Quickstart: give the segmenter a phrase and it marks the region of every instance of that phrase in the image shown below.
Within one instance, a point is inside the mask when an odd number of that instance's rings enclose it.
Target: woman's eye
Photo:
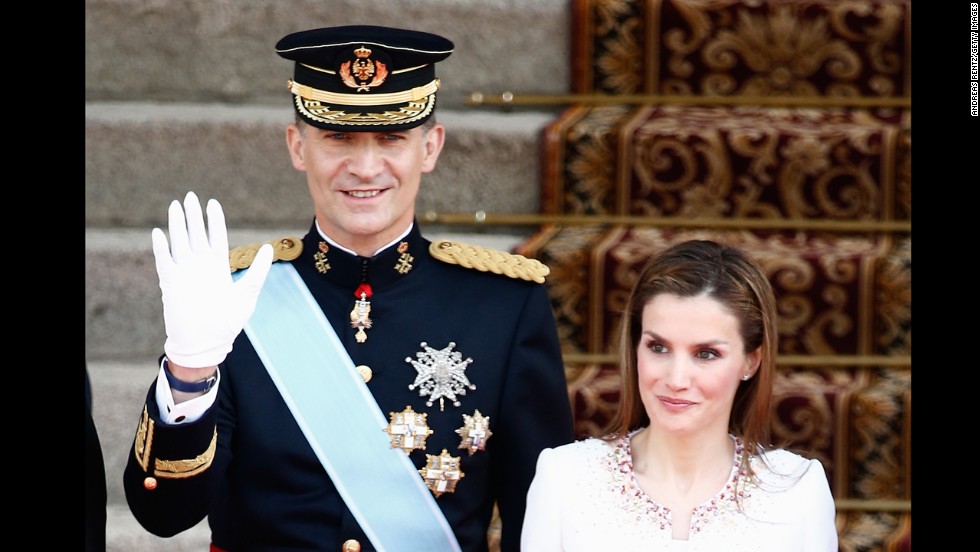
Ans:
[[[649,347],[651,351],[652,351],[656,353],[664,353],[667,351],[666,347],[659,343],[653,342],[655,343],[651,343]]]
[[[697,357],[702,360],[711,360],[719,357],[716,351],[709,350],[702,350],[697,353]]]

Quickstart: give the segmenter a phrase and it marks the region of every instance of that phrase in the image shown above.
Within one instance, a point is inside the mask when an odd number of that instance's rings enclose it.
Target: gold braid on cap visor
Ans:
[[[305,99],[349,106],[365,106],[388,105],[406,102],[417,102],[426,98],[437,91],[441,85],[438,78],[423,86],[400,92],[384,94],[370,94],[366,95],[337,93],[324,91],[300,84],[290,79],[287,84],[290,92]]]
[[[409,124],[421,120],[432,113],[436,97],[433,93],[421,102],[409,102],[400,106],[397,111],[371,112],[360,113],[356,112],[349,113],[343,110],[337,110],[316,100],[308,100],[298,95],[293,95],[296,107],[301,114],[312,121],[340,126],[355,126],[359,127],[400,125]]]

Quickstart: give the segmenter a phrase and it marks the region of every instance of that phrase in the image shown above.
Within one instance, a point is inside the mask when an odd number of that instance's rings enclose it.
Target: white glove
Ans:
[[[166,332],[165,353],[172,362],[188,368],[207,368],[221,363],[231,350],[234,341],[254,311],[257,298],[272,263],[273,251],[271,244],[265,244],[259,249],[249,270],[236,283],[231,276],[227,232],[223,211],[217,200],[211,198],[206,206],[210,232],[207,236],[199,199],[194,192],[187,192],[183,209],[176,199],[169,206],[169,230],[172,250],[162,230],[154,227],[151,236],[162,296]]]

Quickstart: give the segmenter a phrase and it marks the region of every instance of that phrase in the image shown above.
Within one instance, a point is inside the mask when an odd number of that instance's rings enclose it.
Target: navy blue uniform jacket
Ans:
[[[322,241],[314,226],[303,240],[302,254],[292,261],[356,365],[366,365],[373,371],[368,385],[384,415],[407,408],[426,413],[431,433],[423,450],[413,450],[410,457],[419,469],[425,466],[427,454],[438,455],[444,449],[461,458],[462,477],[454,490],[436,498],[464,552],[487,551],[487,532],[495,502],[502,519],[501,550],[517,552],[526,496],[540,450],[573,441],[573,425],[553,311],[544,285],[433,259],[416,223],[399,252],[398,243],[370,259],[327,248],[325,274],[317,271],[315,255]],[[145,408],[154,425],[151,457],[163,459],[191,459],[205,451],[217,426],[217,446],[212,465],[201,473],[179,479],[159,479],[156,490],[144,488],[146,474],[132,453],[123,480],[131,512],[147,530],[162,537],[177,534],[208,516],[214,544],[228,551],[338,551],[347,539],[358,539],[364,551],[373,549],[319,462],[243,331],[220,369],[221,381],[216,404],[198,422],[166,427],[160,421],[151,385]],[[476,388],[459,397],[459,408],[446,400],[443,410],[410,388],[418,373],[407,359],[424,350],[422,343],[439,350],[455,342],[455,351],[472,360],[464,372]],[[485,450],[469,455],[460,445],[458,430],[476,410],[489,419],[492,433]],[[355,290],[364,279],[372,286],[370,327],[365,343],[357,343],[350,319]],[[323,401],[332,400],[330,389],[323,389]]]

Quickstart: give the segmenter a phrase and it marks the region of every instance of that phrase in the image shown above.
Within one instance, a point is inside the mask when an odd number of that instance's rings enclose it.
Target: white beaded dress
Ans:
[[[774,450],[766,453],[771,469],[756,455],[750,460],[758,476],[758,483],[746,483],[740,465],[741,442],[737,439],[732,471],[727,483],[709,500],[694,510],[688,540],[674,540],[672,535],[670,510],[651,499],[640,487],[634,477],[629,436],[612,442],[591,438],[555,448],[543,449],[538,459],[535,477],[529,489],[522,536],[522,552],[633,551],[706,552],[838,552],[838,538],[835,523],[835,505],[822,464],[785,450]],[[742,495],[741,512],[735,500],[736,491]]]

